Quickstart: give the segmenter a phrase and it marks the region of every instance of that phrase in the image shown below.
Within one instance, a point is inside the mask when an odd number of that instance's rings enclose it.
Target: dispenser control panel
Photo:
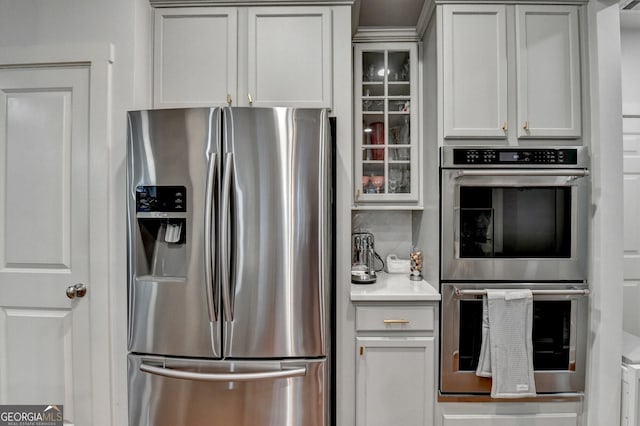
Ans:
[[[138,186],[136,189],[136,212],[186,212],[186,188],[183,186]]]

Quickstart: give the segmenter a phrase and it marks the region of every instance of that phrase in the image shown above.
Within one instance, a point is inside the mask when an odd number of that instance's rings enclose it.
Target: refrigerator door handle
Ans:
[[[226,321],[233,321],[233,315],[231,307],[230,294],[229,247],[229,235],[230,197],[232,173],[233,157],[232,153],[225,154],[224,175],[222,185],[221,218],[220,243],[221,281],[224,314]]]
[[[139,366],[140,371],[169,378],[215,382],[229,382],[252,381],[289,378],[305,376],[307,371],[306,367],[296,367],[294,368],[282,366],[280,370],[245,373],[201,373],[174,369],[149,365],[144,363]]]
[[[207,171],[206,192],[204,234],[205,234],[204,243],[205,271],[205,286],[209,319],[212,322],[216,322],[218,319],[217,307],[215,302],[217,297],[213,280],[213,267],[212,262],[214,257],[212,240],[216,239],[212,234],[212,227],[214,203],[213,200],[215,177],[217,166],[217,157],[216,153],[212,153],[209,162]]]

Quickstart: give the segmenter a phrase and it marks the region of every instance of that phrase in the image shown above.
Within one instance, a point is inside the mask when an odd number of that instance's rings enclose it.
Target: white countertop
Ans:
[[[437,290],[430,284],[426,281],[413,281],[409,279],[408,274],[390,274],[381,272],[377,274],[377,281],[372,284],[351,284],[350,297],[351,301],[439,301],[441,297]]]

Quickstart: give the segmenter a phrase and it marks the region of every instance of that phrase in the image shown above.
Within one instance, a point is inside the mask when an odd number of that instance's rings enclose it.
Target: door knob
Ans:
[[[76,297],[81,298],[85,296],[87,292],[87,289],[85,285],[81,283],[79,283],[74,285],[68,286],[66,290],[66,294],[69,299],[73,299]]]

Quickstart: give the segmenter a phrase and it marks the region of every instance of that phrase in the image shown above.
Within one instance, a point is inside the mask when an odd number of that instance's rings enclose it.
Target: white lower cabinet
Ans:
[[[370,305],[356,307],[356,400],[356,426],[387,426],[391,425],[414,426],[432,426],[434,418],[433,410],[435,395],[435,355],[436,339],[434,335],[434,317],[436,309],[434,306],[397,304],[380,306]]]
[[[356,426],[385,426],[392,425],[415,426],[427,426],[432,425],[433,412],[434,382],[433,366],[434,362],[434,337],[385,338],[381,337],[364,337],[356,339],[359,353],[356,368],[357,373],[356,384]]]
[[[575,413],[551,413],[549,414],[511,415],[444,415],[443,420],[443,426],[512,426],[516,425],[521,426],[578,426],[578,415]]]
[[[638,404],[640,385],[640,365],[627,365],[623,363],[622,368],[621,411],[621,426],[637,426],[639,418],[638,413]]]

